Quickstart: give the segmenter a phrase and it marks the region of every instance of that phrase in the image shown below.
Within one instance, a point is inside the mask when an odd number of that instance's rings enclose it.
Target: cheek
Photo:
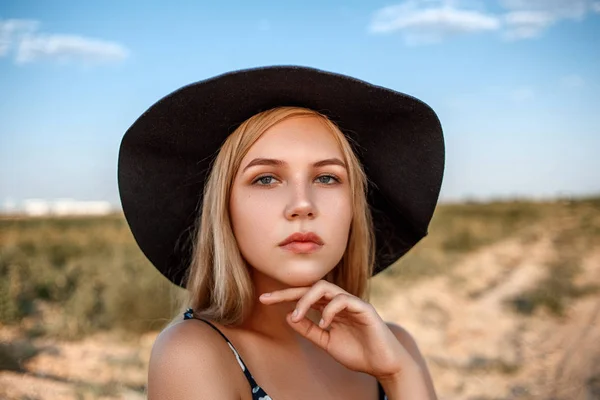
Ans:
[[[303,261],[277,251],[277,243],[290,233],[292,228],[298,227],[285,219],[286,195],[268,191],[252,193],[234,190],[231,195],[230,212],[232,227],[240,251],[245,260],[255,268],[269,273],[284,272],[297,277],[310,270],[318,277],[337,264],[345,252],[352,218],[352,206],[349,194],[342,191],[323,191],[315,193],[313,197],[319,216],[307,225],[321,235],[327,244],[325,252]]]
[[[346,247],[352,220],[352,205],[350,199],[344,196],[336,198],[333,203],[330,203],[328,212],[325,216],[328,221],[327,226],[329,227],[330,237],[335,243],[336,248],[338,248],[342,255]]]
[[[265,246],[266,240],[273,231],[274,216],[273,208],[263,206],[265,200],[257,196],[233,192],[231,196],[230,209],[231,220],[233,231],[239,246],[242,253],[246,257],[250,248],[253,249],[252,253],[260,252],[260,249]]]

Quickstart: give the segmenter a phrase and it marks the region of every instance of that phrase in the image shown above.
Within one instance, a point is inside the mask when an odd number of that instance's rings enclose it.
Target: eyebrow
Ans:
[[[255,166],[262,165],[284,167],[288,165],[285,161],[276,159],[264,158],[256,158],[249,162],[246,166],[243,171],[245,172],[248,168]],[[329,158],[316,162],[311,165],[314,167],[320,167],[328,165],[338,165],[346,169],[348,168],[345,163],[341,160],[337,158]]]

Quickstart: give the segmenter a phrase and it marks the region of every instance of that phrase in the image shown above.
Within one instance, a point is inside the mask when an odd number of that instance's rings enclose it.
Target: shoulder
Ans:
[[[419,366],[424,376],[430,396],[430,398],[435,399],[436,398],[433,382],[426,362],[418,346],[416,341],[410,333],[406,329],[399,325],[391,322],[387,322],[385,323],[405,349]]]
[[[412,335],[404,328],[396,323],[390,322],[386,322],[386,324],[398,340],[417,362],[418,360],[415,358],[422,358],[416,342]]]
[[[231,366],[231,357],[225,354],[229,349],[223,338],[207,324],[196,320],[187,320],[175,324],[162,331],[157,338],[153,346],[150,358],[148,373],[148,400],[167,398],[175,400],[182,400],[203,398],[220,399],[230,399],[239,398],[239,393],[235,385],[231,385],[229,376],[233,373]]]

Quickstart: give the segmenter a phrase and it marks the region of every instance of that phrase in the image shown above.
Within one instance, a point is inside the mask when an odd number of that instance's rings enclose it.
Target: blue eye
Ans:
[[[267,175],[256,178],[251,184],[256,184],[262,186],[270,186],[274,184],[277,180],[274,176],[270,175]],[[340,180],[336,176],[330,175],[323,175],[316,178],[317,183],[328,185],[332,185],[336,183],[340,183]]]
[[[256,179],[253,183],[267,186],[272,184],[274,179],[275,179],[273,176],[269,175],[265,176],[263,176]]]
[[[340,182],[338,178],[332,175],[322,175],[317,178],[318,182],[324,184],[329,184],[338,183]]]

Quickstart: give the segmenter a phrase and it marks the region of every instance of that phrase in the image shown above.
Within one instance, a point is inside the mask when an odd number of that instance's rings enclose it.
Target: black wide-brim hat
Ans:
[[[235,71],[185,86],[162,98],[141,115],[127,131],[122,140],[118,162],[118,183],[124,214],[139,247],[156,268],[171,281],[181,286],[190,262],[192,236],[198,213],[201,208],[203,190],[212,162],[226,138],[244,121],[257,113],[280,106],[300,106],[320,112],[336,123],[349,139],[369,178],[368,199],[373,218],[376,241],[376,259],[374,274],[379,273],[401,257],[425,236],[438,199],[444,168],[444,143],[441,125],[434,111],[425,103],[411,96],[346,76],[305,67],[289,66],[275,66]]]

